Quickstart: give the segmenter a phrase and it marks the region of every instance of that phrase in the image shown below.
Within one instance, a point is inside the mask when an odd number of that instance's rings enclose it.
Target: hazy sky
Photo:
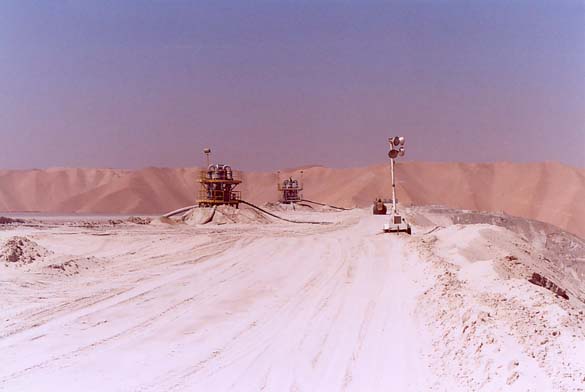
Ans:
[[[388,137],[399,134],[407,137],[407,159],[430,161],[555,161],[585,167],[585,0],[574,1],[218,1],[129,0],[63,1],[0,0],[0,168],[69,167],[97,167],[194,166],[203,163],[201,149],[210,145],[218,159],[245,170],[265,170],[311,164],[345,167],[384,162]]]

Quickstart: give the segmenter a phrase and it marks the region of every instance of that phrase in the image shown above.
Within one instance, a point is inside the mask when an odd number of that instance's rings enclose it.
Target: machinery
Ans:
[[[405,153],[404,143],[405,145],[405,137],[398,137],[389,138],[390,148],[388,155],[390,159],[390,166],[392,186],[392,210],[390,214],[390,222],[385,224],[383,228],[384,232],[405,232],[408,234],[412,233],[411,227],[401,214],[398,212],[396,199],[395,172],[395,159],[400,156],[401,158]],[[376,209],[376,203],[373,208]]]
[[[220,205],[230,205],[238,208],[241,198],[240,192],[233,189],[243,181],[234,179],[232,170],[230,166],[223,164],[209,164],[211,149],[207,148],[204,151],[207,157],[207,169],[201,171],[199,181],[201,186],[197,203],[199,207],[210,207]]]
[[[373,214],[376,215],[386,215],[387,211],[387,208],[383,200],[379,198],[374,201],[373,210]]]
[[[279,202],[285,204],[290,204],[300,202],[302,199],[302,194],[300,193],[303,189],[302,183],[295,179],[293,179],[292,176],[282,182],[278,184],[278,190],[281,194]],[[301,174],[302,177],[302,171]]]

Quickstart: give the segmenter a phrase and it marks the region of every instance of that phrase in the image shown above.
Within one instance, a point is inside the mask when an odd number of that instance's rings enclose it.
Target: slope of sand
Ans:
[[[398,195],[403,203],[422,205],[437,204],[457,208],[486,211],[502,211],[508,214],[548,222],[585,238],[585,170],[550,162],[525,164],[500,163],[478,164],[408,162],[398,164]],[[20,211],[95,213],[161,213],[192,204],[198,191],[198,169],[150,168],[136,171],[105,169],[57,169],[18,171],[0,171],[0,211]],[[322,167],[304,167],[304,196],[312,200],[348,207],[369,205],[376,196],[389,197],[389,178],[388,165],[382,164],[363,168],[347,169],[333,169]],[[257,204],[278,200],[276,188],[277,178],[276,173],[237,173],[245,182],[239,187],[244,199]],[[299,175],[298,171],[284,170],[280,176]]]
[[[1,262],[0,307],[4,315],[0,320],[0,390],[13,391],[254,391],[310,390],[321,391],[583,391],[585,372],[585,305],[571,294],[569,301],[527,281],[518,267],[531,268],[527,260],[539,261],[539,250],[518,233],[490,224],[447,224],[430,231],[440,213],[421,209],[408,211],[417,223],[414,236],[380,234],[387,217],[372,215],[369,209],[340,212],[280,212],[291,218],[333,222],[329,226],[285,223],[205,225],[93,225],[5,226],[0,231],[0,247],[15,237],[26,238],[24,248],[47,249],[37,260]],[[450,212],[443,221],[454,218]]]

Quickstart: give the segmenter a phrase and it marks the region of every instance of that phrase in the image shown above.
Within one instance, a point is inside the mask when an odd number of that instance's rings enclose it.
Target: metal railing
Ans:
[[[241,192],[237,191],[229,190],[231,191],[223,190],[199,190],[199,200],[212,201],[222,202],[237,201],[241,200]]]

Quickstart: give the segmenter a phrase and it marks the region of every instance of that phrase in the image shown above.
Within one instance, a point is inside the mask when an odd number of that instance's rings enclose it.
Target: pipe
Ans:
[[[305,221],[297,221],[284,218],[263,209],[251,203],[242,200],[238,202],[245,204],[262,212],[263,213],[278,219],[281,220],[293,223],[306,224],[320,224],[325,225],[332,224],[332,222],[327,222]],[[181,208],[163,215],[163,217],[168,218],[181,213],[187,211],[191,209],[198,208],[198,204],[193,206],[190,206]],[[213,215],[215,212],[215,205],[214,207]]]
[[[305,199],[302,199],[299,201],[304,202],[312,203],[314,204],[328,207],[340,210],[343,210],[345,211],[352,210],[348,208],[338,207],[326,204],[313,201]]]
[[[440,229],[445,228],[444,226],[435,226],[433,229],[425,233],[423,233],[423,235],[427,235],[432,233]]]
[[[392,202],[393,214],[397,214],[396,207],[396,202],[395,183],[394,163],[394,161],[393,157],[389,160],[391,161],[390,167],[391,165],[391,171],[392,191]]]
[[[194,208],[198,208],[198,205],[194,205],[192,206],[184,207],[170,212],[164,215],[162,217],[169,218],[180,213],[187,211]]]
[[[326,222],[304,221],[297,221],[284,218],[281,217],[265,210],[251,203],[247,202],[243,200],[241,200],[238,202],[245,204],[254,208],[260,211],[265,214],[269,215],[275,218],[285,221],[293,223],[308,224],[321,224],[325,225],[332,224],[332,222]]]

